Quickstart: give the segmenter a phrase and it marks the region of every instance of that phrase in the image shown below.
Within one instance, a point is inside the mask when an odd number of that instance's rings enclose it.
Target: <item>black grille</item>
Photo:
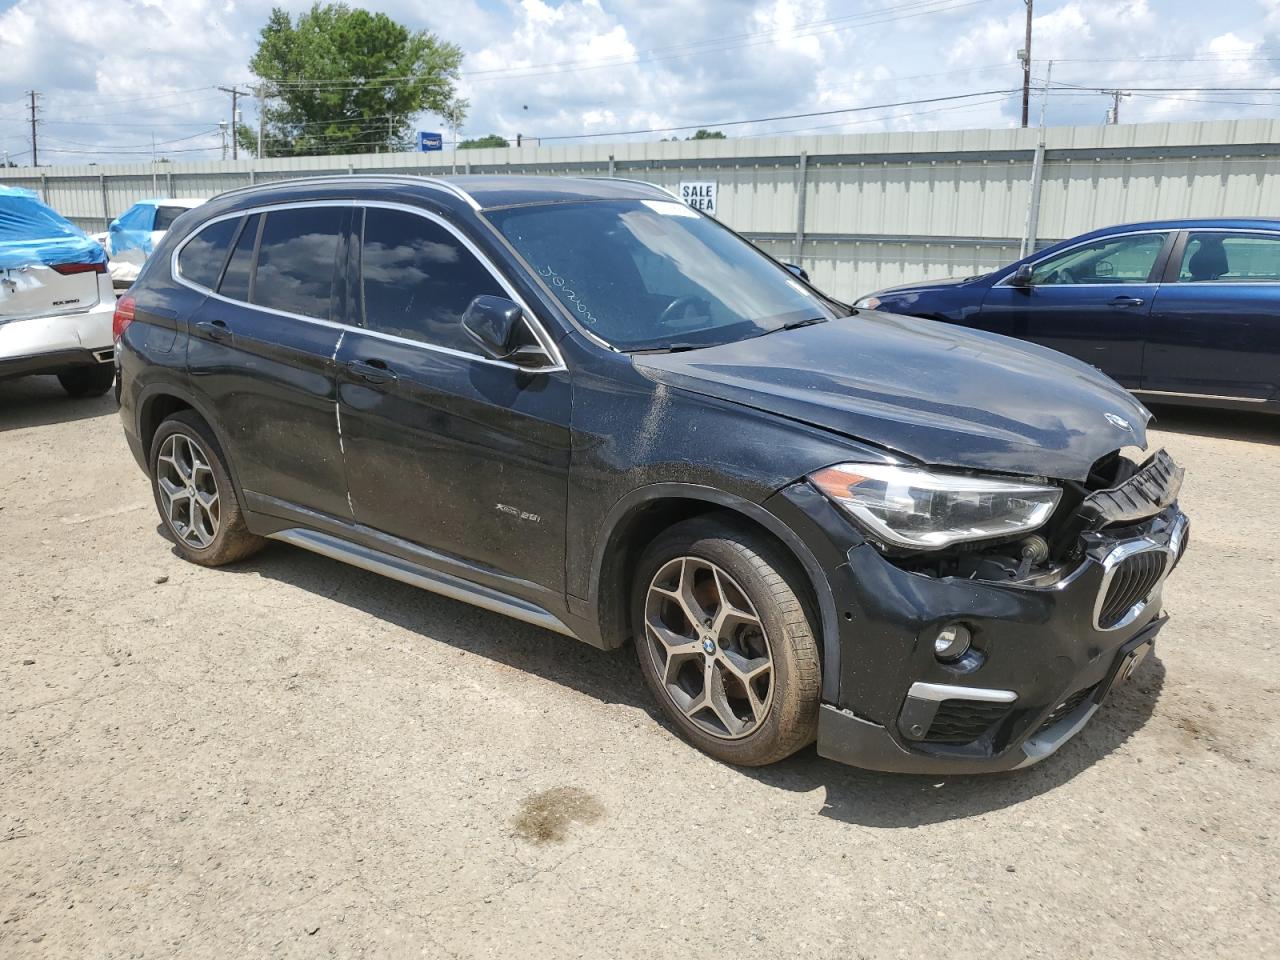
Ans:
[[[1097,618],[1097,624],[1100,629],[1109,629],[1117,625],[1134,605],[1149,595],[1164,575],[1169,556],[1164,550],[1146,550],[1125,558],[1114,567]]]
[[[941,703],[925,738],[926,742],[945,743],[968,743],[978,738],[1009,711],[1009,704],[950,699]]]
[[[1037,734],[1051,727],[1080,707],[1082,703],[1091,696],[1097,685],[1088,687],[1073,694],[1061,703],[1047,716],[1038,729]]]

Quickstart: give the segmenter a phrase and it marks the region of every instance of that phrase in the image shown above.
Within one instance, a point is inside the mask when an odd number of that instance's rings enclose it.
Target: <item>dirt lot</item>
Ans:
[[[1161,439],[1190,470],[1183,502],[1193,518],[1192,549],[1166,593],[1173,620],[1136,678],[1058,756],[1027,772],[986,778],[889,777],[843,768],[805,752],[774,768],[751,772],[718,765],[682,743],[654,716],[634,662],[278,544],[241,567],[212,572],[180,562],[160,535],[146,480],[129,457],[110,401],[69,402],[51,379],[0,385],[0,957],[17,958],[321,956],[534,957],[1274,957],[1280,954],[1280,697],[1280,553],[1280,421],[1162,410]]]

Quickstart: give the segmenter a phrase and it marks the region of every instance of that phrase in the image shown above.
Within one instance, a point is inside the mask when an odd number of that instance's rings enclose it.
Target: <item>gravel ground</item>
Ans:
[[[541,957],[1232,957],[1280,956],[1280,831],[1277,517],[1280,513],[1280,420],[1163,410],[1159,438],[1189,470],[1183,502],[1193,519],[1191,550],[1165,593],[1173,618],[1149,660],[1077,739],[1044,764],[1018,774],[964,778],[895,777],[861,772],[818,759],[811,748],[773,768],[751,771],[721,766],[688,747],[657,719],[630,653],[611,654],[278,544],[237,568],[211,571],[182,563],[159,533],[147,482],[129,456],[110,400],[71,402],[49,378],[0,385],[0,957],[23,958],[318,956]]]

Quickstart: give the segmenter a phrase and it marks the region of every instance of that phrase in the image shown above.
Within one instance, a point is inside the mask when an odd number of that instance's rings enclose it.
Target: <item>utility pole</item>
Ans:
[[[264,141],[264,119],[267,91],[266,83],[262,83],[257,86],[255,93],[258,103],[258,118],[257,159],[263,159],[266,155]]]
[[[222,160],[227,160],[227,135],[228,125],[226,120],[220,120],[218,125],[221,138],[221,144]]]
[[[247,97],[251,95],[249,91],[240,91],[235,85],[229,88],[220,86],[216,89],[231,94],[231,112],[232,122],[231,153],[232,159],[237,159],[238,155],[237,142],[238,112],[237,108],[238,98],[242,96]]]
[[[1107,122],[1110,125],[1118,125],[1119,109],[1121,98],[1130,96],[1129,93],[1118,90],[1102,90],[1103,93],[1113,98],[1113,107],[1108,111]]]
[[[28,92],[30,99],[30,111],[31,149],[32,158],[31,163],[33,167],[38,166],[37,121],[37,101],[38,95],[36,91],[32,90]]]
[[[1026,8],[1025,40],[1023,49],[1018,52],[1018,58],[1022,61],[1023,69],[1023,75],[1021,125],[1024,129],[1028,126],[1029,114],[1031,71],[1033,0],[1023,0]]]

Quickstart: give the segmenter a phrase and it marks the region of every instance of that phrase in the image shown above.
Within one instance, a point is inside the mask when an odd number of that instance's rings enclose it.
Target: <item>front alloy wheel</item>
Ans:
[[[645,550],[637,565],[632,604],[633,633],[641,669],[665,714],[684,737],[715,758],[734,764],[761,765],[780,760],[814,739],[820,696],[820,665],[814,620],[803,600],[807,583],[795,559],[776,541],[731,514],[712,514],[679,523],[658,536]]]
[[[752,733],[767,715],[772,696],[773,663],[768,637],[751,601],[730,575],[714,564],[698,557],[684,556],[667,562],[654,577],[649,587],[645,616],[645,640],[668,697],[687,718],[711,736],[734,740]]]

